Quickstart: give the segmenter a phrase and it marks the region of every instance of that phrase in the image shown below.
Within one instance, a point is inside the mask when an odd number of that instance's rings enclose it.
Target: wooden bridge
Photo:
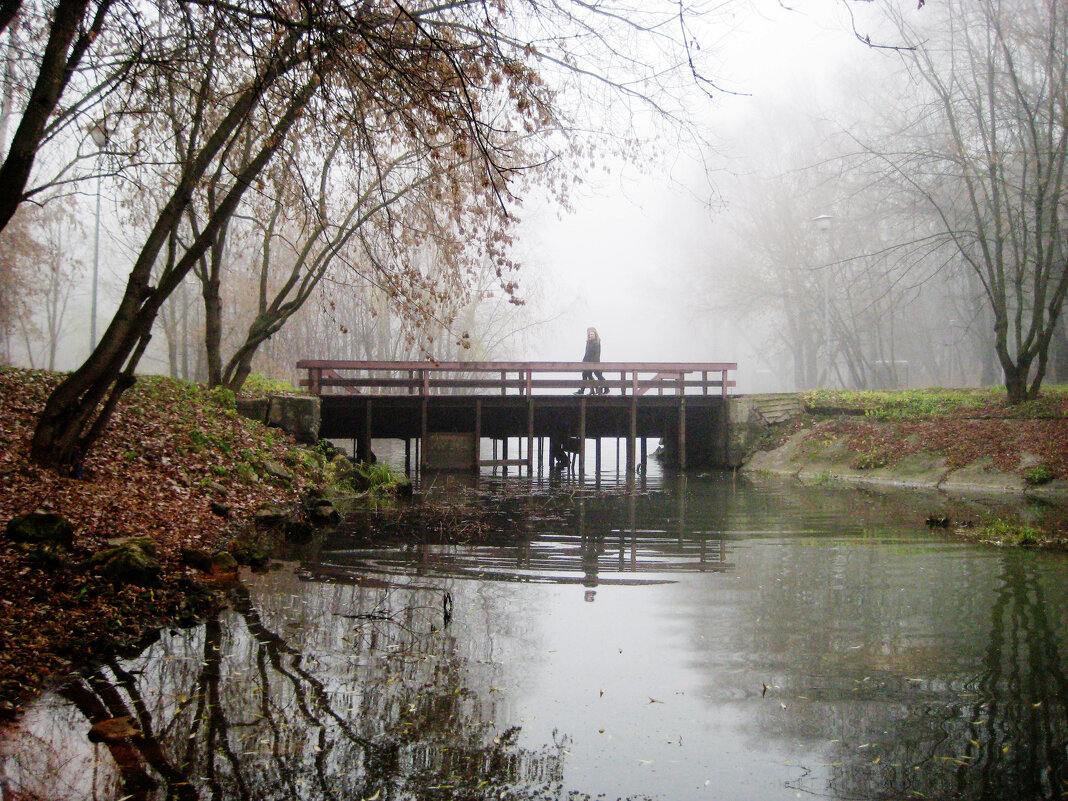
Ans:
[[[594,440],[596,466],[599,470],[603,437],[626,441],[626,466],[631,472],[646,463],[646,439],[662,438],[668,460],[684,469],[689,464],[724,464],[727,445],[727,398],[735,382],[728,376],[738,368],[735,363],[501,362],[330,361],[302,360],[296,366],[307,374],[300,384],[321,398],[320,437],[355,440],[357,457],[368,457],[372,438],[397,438],[405,442],[406,467],[410,466],[414,441],[418,466],[425,469],[525,466],[529,470],[544,467],[546,440],[574,447],[579,473],[586,471],[587,441]],[[575,394],[592,386],[581,377],[588,369],[600,372],[606,379],[595,384],[606,394]],[[492,439],[493,458],[481,458],[482,439]],[[509,458],[509,441],[517,442],[517,456]]]

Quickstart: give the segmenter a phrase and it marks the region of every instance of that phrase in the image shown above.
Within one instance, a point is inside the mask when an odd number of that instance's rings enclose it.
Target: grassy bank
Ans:
[[[855,465],[859,470],[893,466],[921,451],[943,456],[948,472],[986,459],[1001,472],[1019,474],[1028,484],[1041,484],[1068,477],[1068,387],[1058,386],[1046,389],[1038,399],[1017,405],[1008,405],[1003,389],[935,389],[894,391],[811,391],[802,395],[813,437],[842,437]]]
[[[86,458],[81,479],[58,475],[28,461],[27,451],[35,420],[59,375],[2,368],[0,384],[0,531],[14,517],[38,510],[52,511],[73,523],[73,540],[68,547],[14,542],[5,533],[0,550],[0,716],[11,716],[48,681],[79,665],[131,647],[160,626],[193,622],[220,595],[211,589],[213,576],[233,570],[233,560],[217,557],[228,550],[248,557],[249,533],[269,527],[254,520],[268,508],[300,514],[302,497],[336,480],[341,461],[330,462],[321,454],[297,447],[288,435],[237,415],[231,394],[161,378],[143,378],[124,397],[105,436]],[[137,538],[158,564],[158,576],[140,585],[115,581],[99,561],[124,538]]]
[[[770,428],[765,434],[758,453],[749,460],[751,468],[795,475],[807,481],[834,480],[934,487],[950,492],[1000,493],[1031,498],[1035,503],[1060,504],[1068,494],[1068,386],[1048,387],[1037,400],[1009,406],[1001,389],[936,389],[896,391],[812,391],[801,394],[804,413],[800,418]],[[1024,520],[992,518],[966,521],[947,521],[946,528],[968,539],[1005,545],[1051,545],[1063,548],[1066,527],[1058,520],[1042,528]]]

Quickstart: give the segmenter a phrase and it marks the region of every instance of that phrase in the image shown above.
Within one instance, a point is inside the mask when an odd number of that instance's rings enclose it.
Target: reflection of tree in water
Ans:
[[[1001,579],[990,610],[989,642],[983,655],[982,672],[954,687],[919,685],[901,692],[906,702],[899,704],[873,703],[869,708],[862,703],[849,708],[850,722],[843,727],[873,741],[865,743],[844,736],[835,755],[831,784],[835,795],[842,798],[1063,799],[1068,793],[1068,686],[1063,661],[1065,599],[1048,596],[1032,560],[1026,555],[1006,555]],[[946,702],[948,688],[958,700]],[[865,711],[870,708],[873,717],[865,721]]]
[[[506,789],[510,798],[559,798],[566,737],[535,752],[518,746],[518,729],[495,723],[504,716],[493,691],[472,690],[492,686],[477,671],[493,669],[464,655],[464,647],[478,649],[443,627],[442,590],[434,587],[331,587],[304,596],[290,611],[267,608],[280,594],[266,595],[262,606],[244,586],[231,593],[232,612],[211,617],[198,637],[166,637],[132,665],[113,663],[71,682],[61,692],[90,723],[128,715],[145,735],[107,745],[120,774],[113,795],[139,799],[375,799],[498,798]],[[75,731],[89,727],[75,722]]]

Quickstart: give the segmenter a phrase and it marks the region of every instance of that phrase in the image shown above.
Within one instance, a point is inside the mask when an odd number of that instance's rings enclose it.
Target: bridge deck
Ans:
[[[408,447],[414,438],[421,447],[421,466],[428,466],[426,442],[431,435],[469,435],[476,453],[482,437],[504,442],[504,458],[494,463],[533,466],[535,438],[541,455],[541,438],[559,439],[573,437],[578,441],[579,470],[584,470],[586,440],[615,437],[627,439],[627,465],[632,469],[638,466],[636,443],[641,440],[643,461],[645,438],[663,437],[676,461],[685,468],[687,458],[711,464],[725,441],[725,400],[734,383],[727,375],[737,365],[724,363],[654,363],[488,362],[476,363],[370,362],[304,360],[296,366],[308,372],[301,384],[322,398],[321,437],[357,440],[359,454],[368,454],[372,437],[403,439]],[[586,385],[581,374],[588,370],[602,371],[609,394],[573,394]],[[517,460],[507,458],[508,438],[526,439],[526,455]]]

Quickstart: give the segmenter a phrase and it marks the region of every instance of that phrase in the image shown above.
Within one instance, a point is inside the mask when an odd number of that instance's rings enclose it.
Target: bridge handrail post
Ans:
[[[425,369],[420,370],[420,396],[425,398],[429,396],[430,392],[429,379],[429,371]]]
[[[708,392],[708,371],[702,371],[702,394],[707,396]]]
[[[638,394],[638,369],[633,369],[632,374],[631,381],[632,397],[637,398]]]
[[[721,371],[721,397],[726,400],[728,393],[728,370],[725,369]]]

